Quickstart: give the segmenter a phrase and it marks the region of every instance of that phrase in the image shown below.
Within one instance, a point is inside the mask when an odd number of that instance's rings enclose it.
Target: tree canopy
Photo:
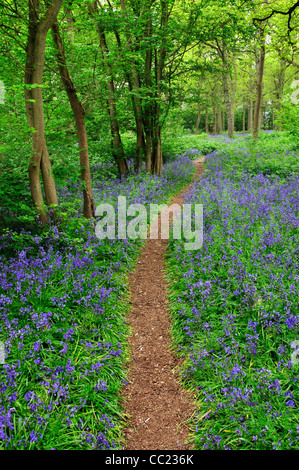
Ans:
[[[4,102],[1,106],[1,148],[14,148],[20,150],[3,159],[3,165],[7,168],[16,160],[21,172],[27,167],[32,200],[43,223],[55,216],[58,201],[52,167],[66,158],[74,143],[78,152],[78,167],[81,175],[85,217],[94,218],[94,202],[90,172],[90,160],[113,161],[121,176],[132,170],[161,174],[163,166],[163,143],[170,132],[221,133],[227,131],[231,138],[235,131],[251,132],[256,140],[260,129],[281,128],[296,115],[295,105],[287,101],[298,73],[298,2],[290,1],[198,0],[53,0],[49,2],[40,0],[1,0],[0,24],[1,72],[0,78],[6,93]],[[126,144],[128,135],[136,141],[127,152]]]

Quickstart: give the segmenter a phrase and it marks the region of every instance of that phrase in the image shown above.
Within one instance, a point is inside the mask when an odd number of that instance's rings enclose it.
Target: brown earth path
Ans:
[[[159,239],[147,239],[139,258],[136,269],[129,279],[132,306],[127,318],[132,333],[129,340],[131,357],[129,365],[128,384],[123,390],[123,406],[129,417],[125,431],[125,441],[124,450],[184,450],[191,449],[191,443],[186,442],[190,433],[187,422],[197,409],[189,393],[184,390],[180,384],[177,369],[181,360],[170,350],[171,340],[171,321],[167,303],[167,283],[165,277],[164,257],[168,241]],[[182,204],[184,195],[203,171],[204,157],[194,160],[196,172],[191,183],[172,199],[171,203]]]

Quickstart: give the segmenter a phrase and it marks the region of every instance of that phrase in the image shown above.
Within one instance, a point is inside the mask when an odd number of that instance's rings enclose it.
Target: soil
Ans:
[[[196,411],[196,406],[190,393],[185,390],[180,383],[178,368],[180,364],[180,359],[171,348],[171,320],[167,300],[167,283],[165,273],[164,256],[166,252],[168,240],[158,239],[147,239],[140,255],[136,269],[129,279],[132,306],[128,315],[127,320],[132,332],[130,339],[130,358],[128,374],[128,383],[123,390],[123,406],[129,418],[125,430],[125,440],[124,450],[187,450],[192,448],[192,442],[188,441],[190,430],[188,424],[192,416]],[[196,172],[192,182],[180,193],[174,197],[171,203],[183,204],[183,196],[191,187],[194,180],[198,178],[203,171],[204,157],[194,161]]]

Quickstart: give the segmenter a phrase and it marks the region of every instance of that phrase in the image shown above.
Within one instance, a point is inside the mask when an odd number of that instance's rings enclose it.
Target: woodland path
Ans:
[[[131,293],[131,309],[126,319],[133,333],[129,339],[131,358],[129,365],[128,384],[123,390],[124,402],[124,408],[129,417],[125,431],[126,440],[124,450],[184,450],[191,449],[191,444],[186,441],[190,433],[187,422],[196,410],[195,405],[190,394],[181,387],[177,370],[181,361],[171,349],[171,321],[167,303],[167,284],[165,276],[164,256],[166,252],[168,241],[159,239],[147,239],[139,258],[136,269],[129,278],[129,282]],[[171,203],[183,204],[183,196],[191,188],[193,183],[203,172],[204,157],[193,161],[196,167],[196,172],[191,183],[172,199]]]

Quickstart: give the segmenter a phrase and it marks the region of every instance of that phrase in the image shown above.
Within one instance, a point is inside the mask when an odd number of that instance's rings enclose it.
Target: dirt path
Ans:
[[[132,335],[129,341],[131,352],[131,361],[129,365],[129,383],[124,389],[124,406],[127,412],[131,417],[125,430],[126,443],[125,450],[182,450],[191,449],[190,444],[185,444],[189,434],[189,430],[186,423],[195,411],[195,406],[190,395],[180,386],[177,373],[174,369],[179,365],[179,359],[170,349],[171,338],[170,334],[171,322],[167,304],[167,287],[164,271],[164,255],[166,251],[168,241],[159,239],[155,240],[148,239],[143,248],[135,272],[130,276],[131,296],[132,307],[128,317],[128,322],[132,330]],[[194,161],[196,172],[193,181],[202,173],[204,157]],[[192,185],[192,181],[181,193],[174,197],[171,203],[183,204],[183,195]]]

